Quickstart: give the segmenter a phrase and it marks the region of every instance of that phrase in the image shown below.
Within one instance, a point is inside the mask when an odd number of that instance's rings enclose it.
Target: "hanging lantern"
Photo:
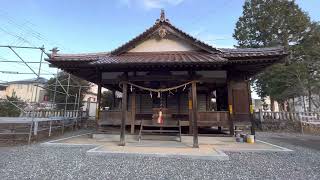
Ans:
[[[152,92],[150,90],[150,96],[152,99]]]
[[[161,97],[160,92],[158,92],[158,96],[156,97],[160,98]]]
[[[131,84],[130,89],[132,93],[133,90],[133,86]]]

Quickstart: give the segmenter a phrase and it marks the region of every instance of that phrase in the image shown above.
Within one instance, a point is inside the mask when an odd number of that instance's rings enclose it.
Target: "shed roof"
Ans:
[[[48,80],[44,78],[40,77],[38,78],[28,79],[13,81],[11,81],[7,83],[8,85],[13,84],[31,84],[35,83],[46,84]]]

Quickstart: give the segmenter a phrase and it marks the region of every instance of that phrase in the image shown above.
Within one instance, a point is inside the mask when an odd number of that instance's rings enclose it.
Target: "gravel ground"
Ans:
[[[320,179],[320,149],[314,148],[313,144],[320,141],[320,136],[302,136],[294,134],[264,133],[258,133],[258,138],[294,150],[293,152],[236,153],[227,153],[230,157],[230,161],[213,161],[163,158],[116,156],[87,156],[86,152],[91,147],[45,147],[38,144],[30,146],[10,147],[0,147],[0,180],[13,179],[87,179],[173,179]],[[301,147],[298,142],[304,142]]]

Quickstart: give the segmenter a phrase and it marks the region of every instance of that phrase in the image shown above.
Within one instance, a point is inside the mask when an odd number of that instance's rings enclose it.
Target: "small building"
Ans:
[[[174,26],[166,17],[162,10],[160,18],[156,20],[155,24],[136,37],[121,46],[110,52],[86,54],[63,54],[57,53],[57,49],[53,49],[48,61],[54,66],[62,69],[74,75],[99,85],[98,96],[98,103],[101,92],[101,87],[107,88],[114,92],[122,91],[122,102],[121,109],[110,108],[110,110],[101,112],[100,117],[97,122],[99,126],[108,125],[121,125],[121,144],[125,144],[125,125],[135,126],[140,124],[140,119],[153,121],[155,112],[165,108],[167,119],[179,119],[184,125],[189,127],[194,136],[194,147],[198,146],[198,126],[216,126],[228,128],[233,135],[235,126],[246,125],[251,125],[253,112],[249,81],[250,77],[260,72],[274,63],[281,61],[287,54],[283,47],[230,49],[215,48],[193,37]]]
[[[0,98],[6,98],[6,89],[8,85],[4,83],[0,83]]]
[[[46,96],[46,90],[42,88],[46,85],[48,79],[43,78],[39,77],[41,78],[28,79],[15,81],[8,82],[6,88],[5,95],[10,97],[12,96],[20,98],[23,101],[28,102],[32,102],[41,103],[45,101],[48,101],[48,98]]]

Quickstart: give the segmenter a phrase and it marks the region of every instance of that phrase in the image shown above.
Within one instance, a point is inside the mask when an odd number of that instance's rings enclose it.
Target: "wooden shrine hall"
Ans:
[[[165,16],[164,11],[161,11],[160,18],[156,20],[155,24],[139,35],[111,52],[80,54],[60,54],[55,47],[47,60],[53,66],[93,83],[98,84],[98,102],[101,103],[101,86],[114,92],[121,92],[121,102],[115,104],[107,110],[103,110],[99,107],[98,126],[115,125],[121,125],[120,145],[125,145],[125,126],[131,126],[131,133],[135,132],[135,126],[142,125],[142,121],[148,121],[152,124],[162,124],[162,126],[178,121],[181,126],[189,126],[189,132],[193,134],[193,146],[198,148],[198,127],[212,127],[227,128],[233,135],[235,126],[244,125],[253,125],[252,120],[253,109],[251,103],[251,98],[249,78],[263,70],[274,63],[281,61],[287,54],[283,47],[222,49],[213,47],[189,35],[171,24]]]

